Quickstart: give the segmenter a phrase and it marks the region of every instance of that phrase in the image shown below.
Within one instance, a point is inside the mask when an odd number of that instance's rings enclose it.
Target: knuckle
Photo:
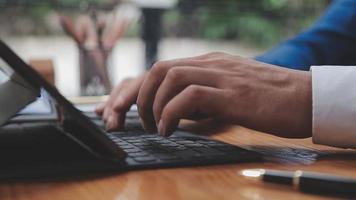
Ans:
[[[170,115],[171,117],[174,112],[174,108],[168,104],[162,111],[161,118],[162,119],[166,121],[167,121],[167,120],[169,117]]]
[[[225,88],[231,88],[231,80],[228,78],[219,78],[218,76],[217,81],[217,85],[216,85],[217,87],[222,89]]]
[[[121,103],[122,102],[118,103],[115,102],[113,106],[113,109],[116,111],[122,112],[127,110],[126,106],[127,104],[125,102]]]
[[[121,82],[121,84],[126,84],[130,83],[133,79],[134,78],[124,78]]]
[[[191,85],[189,86],[188,86],[186,90],[188,97],[189,98],[195,100],[197,100],[201,98],[204,93],[205,92],[201,89],[202,88],[196,85]]]
[[[166,77],[169,81],[176,82],[177,82],[182,78],[183,74],[182,70],[178,68],[173,68],[169,70],[168,71]]]
[[[206,55],[209,57],[216,57],[225,55],[225,53],[217,51],[213,51],[215,52],[211,52]]]
[[[167,62],[165,61],[159,61],[157,62],[153,65],[151,69],[151,73],[152,75],[157,76],[161,75],[165,70],[167,65]]]
[[[213,62],[219,65],[223,65],[224,66],[229,63],[228,60],[222,57],[219,57],[215,59],[214,58]]]

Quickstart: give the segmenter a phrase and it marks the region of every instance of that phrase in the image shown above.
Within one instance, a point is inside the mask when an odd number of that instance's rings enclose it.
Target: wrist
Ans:
[[[311,72],[299,71],[301,72],[297,72],[298,74],[298,78],[296,82],[298,88],[296,92],[296,96],[293,98],[297,98],[297,113],[298,113],[296,121],[296,125],[298,133],[296,133],[302,137],[310,137],[312,134],[312,77]]]

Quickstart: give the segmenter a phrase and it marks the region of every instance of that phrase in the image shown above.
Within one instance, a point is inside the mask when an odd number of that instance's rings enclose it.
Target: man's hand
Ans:
[[[125,119],[126,112],[130,109],[131,105],[135,103],[137,98],[138,93],[145,76],[146,75],[142,75],[141,77],[135,78],[126,79],[114,88],[111,93],[108,101],[98,105],[96,109],[96,113],[102,117],[102,119],[106,124],[106,130],[109,131],[120,129],[123,127]]]
[[[210,53],[202,56],[181,59],[157,62],[146,76],[138,94],[137,102],[139,113],[145,129],[152,132],[158,127],[159,134],[167,136],[173,132],[181,119],[194,119],[211,118],[225,122],[241,125],[249,128],[274,134],[282,137],[301,138],[311,136],[312,123],[311,76],[309,72],[305,72],[286,69],[244,58],[223,53]],[[131,103],[135,98],[138,91],[137,87],[142,82],[138,81],[127,88],[121,87],[130,90],[130,100],[125,103]],[[108,120],[105,112],[117,115],[116,109],[112,109],[107,105],[104,112],[104,120]],[[113,106],[119,98],[111,97],[108,103]],[[120,96],[120,92],[114,90],[112,96]],[[121,114],[118,121],[122,122]]]

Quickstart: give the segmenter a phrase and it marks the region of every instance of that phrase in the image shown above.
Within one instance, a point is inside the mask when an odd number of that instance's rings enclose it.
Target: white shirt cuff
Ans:
[[[313,116],[313,142],[315,143],[344,148],[356,148],[356,66],[311,66],[312,76]]]

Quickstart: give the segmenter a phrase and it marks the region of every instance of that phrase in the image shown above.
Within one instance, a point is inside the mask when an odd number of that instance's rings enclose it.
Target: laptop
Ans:
[[[0,131],[0,179],[29,178],[38,178],[92,175],[94,174],[120,172],[128,170],[140,169],[174,167],[210,165],[215,164],[259,161],[263,157],[258,153],[219,141],[196,135],[179,129],[170,137],[162,137],[157,134],[147,133],[141,128],[137,111],[128,111],[125,129],[121,131],[110,133],[105,132],[100,118],[93,113],[83,112],[79,110],[71,103],[54,87],[43,78],[10,49],[4,42],[0,40],[0,57],[16,74],[29,89],[35,92],[37,98],[42,98],[49,106],[51,114],[47,116],[41,115],[35,115],[15,114],[1,126]],[[33,95],[28,96],[33,100]]]

